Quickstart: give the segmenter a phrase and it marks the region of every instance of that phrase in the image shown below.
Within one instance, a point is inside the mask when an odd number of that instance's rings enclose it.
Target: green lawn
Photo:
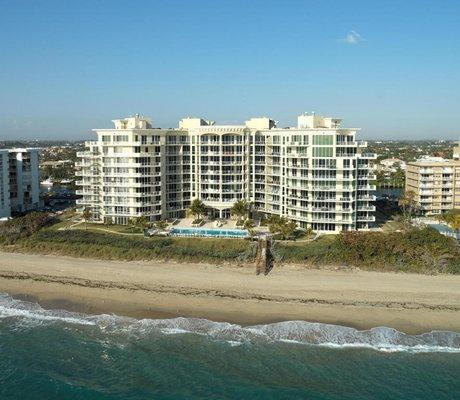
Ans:
[[[381,227],[382,231],[388,233],[399,231],[402,231],[406,229],[407,229],[407,225],[406,225],[401,221],[397,219],[393,219],[386,221]]]

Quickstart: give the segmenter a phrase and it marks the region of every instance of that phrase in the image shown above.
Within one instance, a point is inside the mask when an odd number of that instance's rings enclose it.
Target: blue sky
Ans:
[[[110,120],[138,112],[153,118],[155,126],[174,127],[183,115],[201,116],[222,123],[238,123],[252,116],[269,116],[279,120],[281,126],[293,125],[299,112],[310,111],[343,118],[345,126],[362,127],[361,138],[388,139],[460,138],[460,125],[457,120],[460,110],[460,0],[431,1],[418,0],[316,1],[238,1],[153,1],[40,1],[0,0],[0,139],[25,138],[81,139],[92,137],[91,128],[111,126]]]

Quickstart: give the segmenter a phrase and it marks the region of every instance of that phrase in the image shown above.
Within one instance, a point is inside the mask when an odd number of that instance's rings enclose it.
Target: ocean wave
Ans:
[[[137,336],[147,335],[155,332],[166,335],[195,334],[203,335],[213,339],[227,342],[230,346],[237,346],[246,342],[278,342],[313,345],[335,348],[346,348],[355,347],[368,348],[386,352],[398,352],[402,351],[415,353],[436,352],[451,352],[460,353],[460,333],[445,331],[434,331],[417,335],[409,335],[388,327],[378,327],[367,330],[358,330],[354,328],[329,324],[300,321],[287,321],[263,325],[245,326],[223,322],[216,322],[204,319],[194,318],[152,319],[137,319],[107,314],[95,315],[89,315],[61,310],[46,310],[35,303],[14,299],[6,294],[0,294],[0,320],[8,318],[14,321],[16,329],[27,329],[39,325],[59,323],[88,326],[94,326],[106,334],[125,333]]]

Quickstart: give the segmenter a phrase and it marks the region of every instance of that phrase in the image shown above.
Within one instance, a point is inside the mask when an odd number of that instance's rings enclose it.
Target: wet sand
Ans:
[[[36,301],[46,308],[59,308],[93,314],[108,313],[143,318],[197,317],[248,325],[289,320],[302,320],[350,326],[363,329],[379,326],[388,326],[412,334],[436,330],[460,331],[460,276],[444,275],[433,276],[357,271],[312,270],[300,267],[275,267],[268,276],[256,276],[252,267],[225,266],[201,264],[166,262],[122,262],[0,252],[0,291],[25,299]]]

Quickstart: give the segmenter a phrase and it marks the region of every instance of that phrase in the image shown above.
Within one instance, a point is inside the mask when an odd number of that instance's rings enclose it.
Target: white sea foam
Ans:
[[[288,321],[270,324],[243,327],[239,325],[225,322],[214,322],[206,319],[190,318],[158,319],[137,319],[106,314],[98,315],[88,315],[60,310],[45,310],[37,304],[25,301],[17,300],[6,294],[0,294],[0,320],[7,318],[13,319],[17,329],[29,329],[39,325],[61,323],[75,325],[93,326],[106,334],[117,334],[124,333],[138,337],[155,333],[170,335],[195,334],[204,335],[216,340],[227,342],[232,346],[236,346],[245,342],[280,342],[305,345],[315,345],[333,348],[348,348],[353,347],[368,348],[386,352],[399,352],[403,351],[416,353],[435,352],[451,352],[460,353],[460,333],[445,331],[434,331],[418,335],[409,335],[389,327],[378,327],[362,331],[349,327],[302,321]]]
[[[34,323],[38,324],[55,321],[60,321],[73,324],[94,325],[93,323],[86,318],[83,314],[73,313],[63,310],[46,310],[35,303],[13,299],[10,295],[0,294],[0,319],[11,317],[20,317],[29,322],[33,325]]]

